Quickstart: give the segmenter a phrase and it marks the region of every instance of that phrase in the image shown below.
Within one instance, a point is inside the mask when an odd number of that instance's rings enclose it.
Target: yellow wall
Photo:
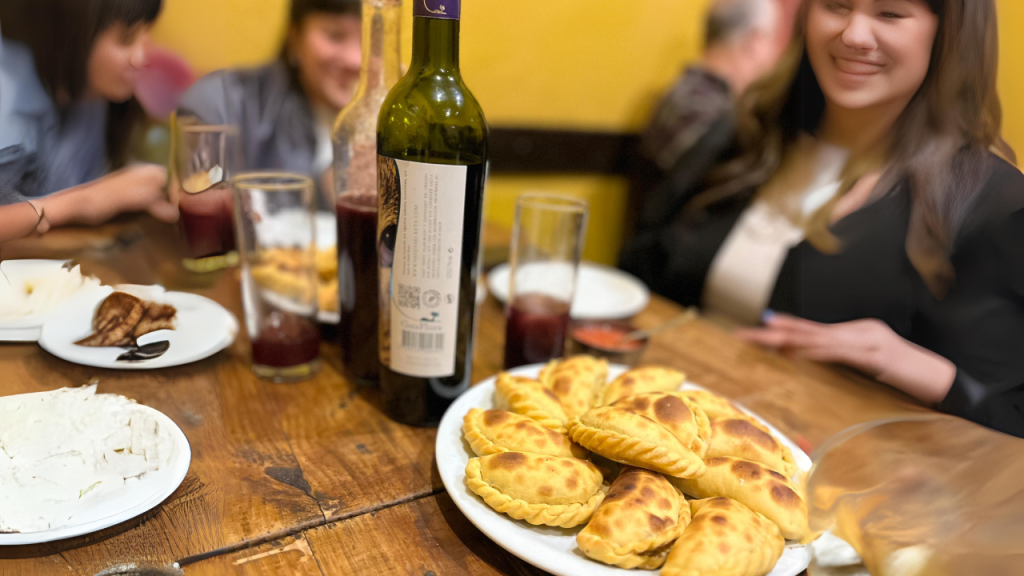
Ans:
[[[492,125],[622,131],[635,131],[642,126],[656,98],[686,62],[697,54],[701,41],[702,15],[709,0],[519,0],[515,3],[497,0],[463,0],[462,70]],[[273,57],[283,36],[288,0],[169,0],[153,34],[158,42],[181,53],[201,72],[227,66],[253,64]],[[540,190],[574,195],[591,201],[592,215],[584,257],[603,262],[613,262],[622,236],[621,214],[626,200],[626,183],[620,179],[594,176],[537,177],[492,176],[484,208],[487,219],[511,226],[515,198],[520,192]],[[1024,27],[1024,0],[998,0],[1001,34],[1000,90],[1005,110],[1004,131],[1008,141],[1024,156],[1024,36],[1013,31]],[[406,60],[410,51],[411,10],[407,0],[403,43]]]

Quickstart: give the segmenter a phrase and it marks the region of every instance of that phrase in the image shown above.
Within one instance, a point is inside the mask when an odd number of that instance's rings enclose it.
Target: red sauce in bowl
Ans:
[[[603,350],[619,352],[627,352],[639,349],[643,345],[641,340],[623,341],[624,337],[631,331],[624,327],[605,324],[591,324],[577,327],[573,330],[573,336],[576,341],[591,347]]]

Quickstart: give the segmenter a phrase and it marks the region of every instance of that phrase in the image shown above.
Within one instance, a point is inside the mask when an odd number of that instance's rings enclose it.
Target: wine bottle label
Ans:
[[[456,20],[460,19],[461,5],[461,0],[413,0],[414,10],[414,16],[421,17],[443,19],[452,19]]]
[[[454,375],[457,337],[465,200],[468,167],[413,162],[378,156],[378,189],[379,193],[378,242],[381,288],[380,361],[396,372],[415,377],[446,377]]]

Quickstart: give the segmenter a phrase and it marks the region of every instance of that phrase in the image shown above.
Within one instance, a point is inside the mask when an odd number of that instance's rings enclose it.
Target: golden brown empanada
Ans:
[[[709,418],[748,417],[745,413],[732,404],[729,400],[724,397],[709,391],[692,389],[679,392],[684,396],[691,400],[703,409]]]
[[[591,464],[583,460],[514,452],[503,452],[470,459],[465,471],[467,487],[497,511],[533,524],[570,528],[587,522],[605,496],[607,489],[600,472]]]
[[[672,544],[690,521],[690,507],[684,496],[661,474],[634,467],[624,468],[613,483],[606,497],[587,525],[577,536],[577,545],[590,558],[623,568],[658,569],[665,561]]]
[[[545,387],[538,381],[524,377],[501,373],[496,380],[494,400],[496,408],[510,411],[531,418],[546,427],[562,433],[566,432],[567,417],[565,411],[556,395]]]
[[[632,395],[651,392],[665,392],[678,390],[685,380],[685,374],[681,372],[667,368],[652,366],[648,366],[627,371],[606,386],[603,391],[598,406],[610,404],[618,400]]]
[[[737,501],[727,498],[692,501],[693,520],[674,545],[661,572],[662,576],[763,576],[772,570],[784,551],[785,542],[777,526],[761,515],[756,513]]]
[[[467,441],[478,456],[510,451],[565,457],[585,458],[589,455],[586,450],[574,443],[566,436],[542,425],[538,422],[527,417],[502,410],[484,410],[473,408],[465,415],[462,430]]]
[[[769,433],[754,425],[748,418],[711,418],[712,438],[711,445],[706,455],[710,457],[729,456],[756,462],[782,473],[787,477],[792,477],[798,470],[791,451]]]
[[[551,361],[542,369],[539,378],[540,382],[558,397],[569,419],[580,415],[591,408],[597,396],[607,380],[608,368],[607,360],[585,355],[578,355],[564,359]]]
[[[734,499],[766,517],[777,525],[786,539],[804,541],[809,539],[808,515],[807,506],[797,487],[784,475],[757,463],[730,457],[710,457],[705,459],[706,471],[700,478],[688,479],[675,478],[671,481],[686,494],[698,498],[725,497]]]
[[[710,425],[703,411],[689,400],[671,392],[655,392],[627,397],[610,405],[591,409],[582,416],[571,420],[568,425],[570,438],[584,447],[611,460],[683,478],[691,478],[702,475],[705,467],[702,459],[710,440]]]

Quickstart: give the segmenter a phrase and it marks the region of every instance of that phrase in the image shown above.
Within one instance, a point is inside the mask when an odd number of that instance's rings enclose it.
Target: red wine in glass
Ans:
[[[340,308],[340,322],[339,326],[342,361],[347,375],[361,384],[374,384],[379,378],[378,330],[378,293],[379,289],[376,240],[377,218],[377,195],[373,193],[340,195],[337,202],[338,264]]]
[[[313,320],[288,312],[272,310],[263,319],[263,325],[256,338],[251,341],[253,360],[255,365],[277,368],[285,368],[307,364],[319,357],[320,333]]]
[[[224,254],[235,249],[235,243],[233,219],[233,202],[230,186],[226,181],[197,194],[190,194],[182,190],[179,205],[181,225],[188,244],[190,256],[195,259]]]
[[[565,339],[570,321],[570,307],[569,303],[541,293],[527,293],[516,296],[507,309],[507,325],[505,349],[505,368],[509,369],[519,366],[543,362],[563,356]]]

